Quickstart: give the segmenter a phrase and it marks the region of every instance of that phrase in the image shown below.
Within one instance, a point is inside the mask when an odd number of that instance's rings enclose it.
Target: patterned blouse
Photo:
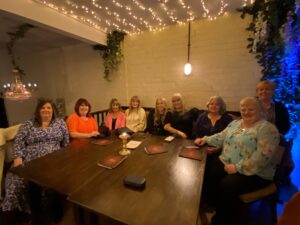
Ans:
[[[29,120],[22,124],[16,137],[14,143],[14,158],[22,157],[25,163],[32,160],[43,156],[53,152],[60,149],[61,147],[65,147],[69,142],[69,136],[65,122],[61,119],[57,118],[50,123],[49,127],[43,128],[34,124],[33,120]]]
[[[207,144],[218,147],[224,147],[219,159],[225,164],[235,164],[238,172],[247,176],[254,175],[258,175],[258,176],[268,180],[272,180],[275,173],[276,166],[279,161],[279,154],[276,154],[278,149],[279,139],[279,135],[278,131],[274,125],[264,120],[259,120],[252,128],[241,128],[241,124],[242,120],[236,120],[231,122],[225,130],[217,134],[207,137]]]

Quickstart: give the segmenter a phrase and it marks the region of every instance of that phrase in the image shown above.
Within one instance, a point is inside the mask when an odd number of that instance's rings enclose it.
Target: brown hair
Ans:
[[[51,105],[53,113],[52,114],[51,123],[57,116],[57,110],[55,105],[52,100],[48,99],[47,99],[42,98],[38,99],[37,105],[35,109],[34,116],[34,122],[39,126],[43,125],[42,124],[40,113],[41,110],[44,105],[48,103]]]
[[[89,102],[85,99],[83,98],[79,98],[81,99],[78,99],[76,103],[75,102],[75,106],[74,109],[77,115],[80,116],[79,109],[79,108],[81,105],[85,105],[89,107],[88,114],[87,112],[87,117],[91,116],[90,115],[91,110],[91,106]]]

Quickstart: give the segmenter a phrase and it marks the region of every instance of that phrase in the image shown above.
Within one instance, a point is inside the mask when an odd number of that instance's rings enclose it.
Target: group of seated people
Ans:
[[[202,196],[202,201],[216,208],[216,213],[213,220],[213,224],[235,224],[235,217],[237,210],[238,196],[243,193],[256,190],[272,182],[279,159],[276,154],[280,139],[290,128],[289,116],[287,110],[283,104],[274,101],[272,97],[276,86],[271,81],[260,81],[256,88],[257,97],[245,97],[240,102],[240,108],[241,118],[235,120],[226,111],[225,101],[220,96],[212,96],[206,104],[207,110],[202,111],[195,108],[187,109],[184,104],[181,94],[177,93],[172,96],[172,110],[168,109],[166,98],[156,98],[155,108],[147,114],[141,106],[140,99],[136,96],[132,96],[128,109],[123,113],[120,102],[115,98],[111,100],[105,122],[106,127],[111,131],[119,128],[126,127],[135,132],[147,132],[157,135],[173,135],[179,138],[194,139],[194,143],[201,146],[205,144],[210,145],[207,149],[208,156],[206,166]],[[99,135],[98,125],[95,119],[90,115],[91,105],[87,100],[80,98],[75,105],[75,112],[70,115],[66,121],[56,117],[55,107],[50,100],[39,100],[33,119],[22,124],[16,136],[14,143],[14,156],[13,167],[18,166],[58,150],[69,144],[69,138],[88,138]],[[33,209],[44,208],[43,200],[39,201],[39,207],[33,207],[32,201],[28,201],[28,185],[22,178],[8,171],[6,176],[5,187],[5,197],[1,205],[6,225],[16,222],[16,213],[32,214],[32,224],[51,224],[39,216]],[[50,191],[40,187],[39,192],[40,198],[44,200]]]

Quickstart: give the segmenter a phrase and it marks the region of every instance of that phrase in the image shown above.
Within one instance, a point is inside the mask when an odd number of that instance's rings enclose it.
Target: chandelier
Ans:
[[[18,40],[24,38],[28,30],[34,27],[33,25],[25,23],[18,26],[16,31],[6,33],[9,35],[10,39],[6,46],[7,47],[8,55],[10,56],[12,65],[14,69],[12,71],[13,79],[14,79],[12,83],[8,83],[3,85],[4,89],[4,92],[3,97],[9,100],[24,100],[28,99],[32,97],[32,93],[37,87],[37,86],[34,82],[34,84],[29,83],[26,85],[22,83],[22,75],[25,75],[24,71],[17,65],[17,58],[14,51],[15,45]]]
[[[14,80],[12,83],[8,83],[3,85],[4,89],[4,98],[8,99],[9,100],[25,100],[30,98],[31,96],[32,98],[32,92],[37,88],[37,84],[35,83],[33,84],[29,83],[26,85],[22,83],[20,71],[16,69],[13,69],[12,72],[13,78],[14,76]]]

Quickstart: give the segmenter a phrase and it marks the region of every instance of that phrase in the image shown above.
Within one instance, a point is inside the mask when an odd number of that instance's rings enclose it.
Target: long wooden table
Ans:
[[[110,170],[97,166],[97,161],[112,153],[120,150],[121,141],[114,137],[112,143],[107,146],[101,146],[90,144],[91,140],[74,140],[69,147],[33,161],[22,167],[14,169],[17,174],[29,180],[67,195],[69,200],[74,204],[77,213],[79,209],[110,219],[119,223],[137,225],[153,225],[158,224],[171,225],[193,225],[197,224],[205,163],[207,154],[203,150],[203,160],[201,161],[178,157],[179,152],[183,146],[194,145],[192,140],[175,139],[171,144],[163,142],[164,137],[149,135],[145,137],[133,137],[142,141],[141,145],[131,153],[125,161],[116,168]],[[128,175],[138,175],[146,178],[146,188],[142,190],[131,189],[123,185],[123,179]],[[162,143],[169,152],[155,155],[146,155],[144,147],[154,143]],[[84,224],[77,214],[77,224]]]
[[[68,196],[79,188],[93,179],[97,175],[106,170],[96,165],[96,161],[105,155],[105,151],[102,151],[101,147],[90,143],[91,139],[74,139],[69,146],[63,149],[31,161],[24,166],[13,168],[12,171],[25,179],[33,182],[47,188],[50,188],[60,193]]]

